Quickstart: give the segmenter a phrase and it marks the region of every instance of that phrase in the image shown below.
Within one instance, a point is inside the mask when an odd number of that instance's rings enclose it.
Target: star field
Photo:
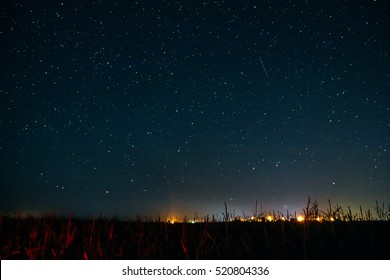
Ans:
[[[78,215],[155,215],[169,213],[184,215],[222,213],[224,202],[238,213],[251,213],[256,199],[267,209],[299,211],[304,207],[308,195],[319,200],[321,209],[327,200],[352,207],[372,207],[376,200],[390,202],[390,42],[388,31],[390,24],[390,7],[388,1],[281,1],[44,1],[6,1],[1,4],[0,46],[0,101],[1,211],[73,212]]]

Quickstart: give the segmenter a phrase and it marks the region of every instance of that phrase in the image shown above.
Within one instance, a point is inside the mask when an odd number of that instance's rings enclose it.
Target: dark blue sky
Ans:
[[[390,5],[387,1],[10,1],[4,0],[1,5],[0,46],[0,103],[1,211],[51,211],[81,215],[156,215],[160,214],[191,215],[196,211],[202,214],[221,214],[224,202],[238,214],[251,213],[257,199],[267,209],[299,211],[304,207],[308,195],[319,200],[321,208],[327,208],[326,200],[343,205],[371,207],[378,201],[390,202],[390,35]]]

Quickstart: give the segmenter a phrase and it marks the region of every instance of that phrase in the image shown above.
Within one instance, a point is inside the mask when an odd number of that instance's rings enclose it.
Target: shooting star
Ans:
[[[260,61],[264,71],[267,78],[268,80],[269,78],[269,77],[266,69],[262,59],[260,55]]]

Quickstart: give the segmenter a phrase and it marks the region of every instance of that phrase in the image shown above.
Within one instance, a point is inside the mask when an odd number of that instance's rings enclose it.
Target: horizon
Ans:
[[[109,214],[105,213],[79,214],[71,212],[41,211],[23,209],[18,209],[9,211],[5,211],[0,214],[1,216],[22,217],[20,218],[33,217],[37,218],[46,217],[72,217],[78,219],[104,218],[135,221],[140,219],[142,221],[164,221],[189,222],[194,221],[203,222],[207,219],[211,221],[214,217],[218,223],[224,221],[227,209],[229,221],[237,219],[243,218],[248,221],[255,218],[266,218],[271,215],[275,220],[283,218],[290,218],[304,217],[309,204],[309,209],[315,204],[317,205],[318,215],[315,217],[326,217],[329,215],[333,217],[336,215],[346,217],[348,216],[348,210],[356,218],[363,220],[368,220],[367,215],[370,215],[369,220],[384,220],[379,217],[378,209],[383,211],[384,215],[388,215],[390,210],[390,202],[380,201],[376,200],[371,207],[358,206],[358,208],[354,208],[349,205],[344,205],[337,203],[333,203],[329,200],[324,208],[316,199],[312,200],[309,196],[309,200],[299,209],[285,209],[281,210],[273,209],[264,209],[260,202],[255,203],[251,211],[240,211],[236,209],[229,208],[229,204],[225,202],[219,212],[213,213],[200,212],[196,211],[184,214],[177,211],[170,211],[149,215],[139,213],[135,214],[128,213],[124,215],[119,215],[115,213]],[[225,203],[227,208],[225,210]]]

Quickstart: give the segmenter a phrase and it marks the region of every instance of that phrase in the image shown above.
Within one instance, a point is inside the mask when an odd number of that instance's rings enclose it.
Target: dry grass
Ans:
[[[283,214],[279,212],[258,210],[257,201],[251,217],[238,216],[230,212],[226,203],[221,220],[216,216],[201,217],[196,213],[191,221],[197,223],[188,223],[189,219],[185,218],[181,221],[177,218],[175,222],[159,219],[153,222],[139,219],[128,221],[105,217],[86,219],[80,219],[73,217],[57,217],[53,215],[23,217],[3,215],[0,219],[1,259],[239,259],[389,259],[390,249],[386,244],[390,235],[390,205],[376,202],[373,213],[369,210],[352,213],[350,206],[345,209],[337,205],[333,207],[329,200],[326,211],[320,210],[317,201],[309,199],[303,211],[303,219],[300,223],[297,212]]]

